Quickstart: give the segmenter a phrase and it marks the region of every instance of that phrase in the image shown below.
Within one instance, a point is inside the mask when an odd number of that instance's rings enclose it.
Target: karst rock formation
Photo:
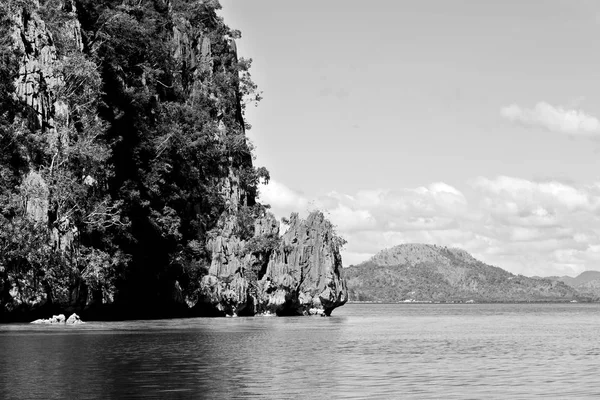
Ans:
[[[194,217],[208,209],[217,215],[199,228],[181,221],[183,211],[174,218],[166,206],[159,222],[178,223],[190,232],[198,231],[198,242],[191,256],[184,262],[173,256],[165,257],[164,263],[169,263],[168,273],[159,268],[144,270],[144,254],[120,255],[140,244],[127,235],[98,251],[93,246],[98,237],[90,234],[83,240],[84,226],[68,213],[59,213],[51,200],[55,184],[47,178],[70,154],[68,149],[82,142],[76,135],[91,126],[103,127],[120,119],[122,104],[110,104],[105,96],[93,106],[84,107],[69,100],[68,96],[77,89],[67,78],[66,66],[82,57],[81,69],[91,66],[106,91],[118,85],[125,92],[132,89],[127,83],[128,76],[107,82],[108,71],[117,77],[120,66],[108,63],[101,49],[107,25],[121,23],[116,17],[90,22],[90,12],[82,16],[82,2],[74,0],[25,0],[11,2],[3,9],[9,22],[10,43],[18,59],[18,71],[13,82],[15,98],[25,111],[14,122],[31,130],[50,155],[46,166],[40,167],[32,157],[27,159],[30,167],[22,176],[19,191],[23,212],[31,222],[44,227],[48,234],[42,241],[50,254],[59,254],[67,264],[57,273],[49,267],[38,270],[0,265],[0,317],[5,320],[46,317],[50,313],[77,313],[88,319],[92,310],[104,309],[102,317],[137,317],[136,312],[146,307],[142,316],[247,316],[263,314],[290,315],[327,315],[347,301],[348,294],[343,276],[340,243],[333,227],[320,211],[313,212],[304,220],[293,214],[281,233],[280,222],[263,206],[257,203],[256,183],[248,185],[244,172],[253,168],[251,149],[245,134],[242,93],[237,72],[231,72],[239,62],[234,39],[214,11],[216,2],[210,0],[194,2],[196,9],[205,8],[204,18],[192,18],[179,11],[187,2],[165,0],[150,2],[110,2],[121,18],[133,18],[146,3],[167,22],[159,45],[169,50],[170,84],[155,77],[164,71],[142,71],[136,79],[142,87],[152,81],[158,94],[149,96],[148,104],[160,103],[172,87],[179,87],[180,102],[202,109],[204,102],[211,108],[206,114],[215,128],[211,137],[228,157],[210,183],[218,188],[218,195],[207,199],[204,204],[187,204],[180,208]],[[84,168],[74,175],[83,191],[99,191],[98,177]],[[128,229],[137,222],[114,213],[102,227]],[[115,197],[122,192],[107,190],[116,205],[128,204]],[[99,26],[94,36],[85,29],[93,22]],[[94,215],[107,216],[113,208],[106,206]],[[80,263],[84,252],[89,263]],[[115,140],[108,145],[119,147],[119,141]],[[172,254],[188,254],[183,249]],[[104,123],[107,114],[112,120]]]

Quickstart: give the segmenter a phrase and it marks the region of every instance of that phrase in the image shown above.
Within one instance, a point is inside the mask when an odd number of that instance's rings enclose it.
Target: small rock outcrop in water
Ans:
[[[62,324],[71,325],[82,324],[83,322],[77,314],[73,313],[67,320],[64,314],[54,315],[53,317],[46,319],[40,319],[30,322],[33,324]]]

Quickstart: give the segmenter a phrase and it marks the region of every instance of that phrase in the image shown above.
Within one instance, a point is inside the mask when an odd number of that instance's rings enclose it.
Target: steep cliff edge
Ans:
[[[256,199],[259,183],[269,180],[268,170],[253,167],[252,147],[245,136],[244,106],[261,98],[248,72],[250,61],[238,58],[234,41],[240,33],[228,28],[217,14],[218,1],[151,0],[118,0],[102,2],[91,0],[16,0],[0,4],[0,25],[3,35],[0,62],[0,143],[5,150],[0,156],[0,302],[0,320],[32,319],[52,314],[77,312],[84,318],[144,318],[203,315],[252,315],[271,312],[279,315],[326,314],[346,302],[347,294],[341,271],[340,243],[330,223],[316,212],[303,221],[294,216],[286,233],[279,234],[279,223]]]
[[[75,92],[69,100],[66,91],[75,75],[66,72],[74,54],[82,52],[83,46],[80,27],[73,0],[60,1],[61,20],[53,34],[38,13],[41,8],[40,1],[9,1],[0,7],[1,29],[11,40],[2,47],[2,70],[11,76],[13,82],[2,82],[3,89],[11,86],[12,94],[3,93],[3,97],[13,100],[2,104],[2,138],[4,142],[14,142],[13,146],[3,147],[10,159],[3,159],[1,185],[3,190],[1,228],[6,236],[1,237],[3,253],[0,259],[0,317],[10,314],[22,319],[29,313],[44,312],[59,304],[68,309],[87,302],[87,290],[80,290],[80,276],[71,279],[68,264],[72,262],[75,249],[73,245],[78,235],[78,228],[73,222],[72,213],[64,211],[69,207],[73,212],[75,208],[65,195],[61,199],[63,207],[57,207],[58,191],[68,189],[64,185],[67,172],[62,166],[66,164],[67,152],[74,158],[78,156],[68,137],[74,130],[74,119],[77,115],[68,103],[76,99]],[[92,87],[87,82],[78,82],[81,90]],[[56,36],[65,50],[59,55]],[[89,128],[93,125],[80,120],[80,126]],[[81,70],[85,70],[86,66],[85,62],[76,65]],[[78,189],[85,188],[87,183],[79,182]],[[17,179],[21,184],[14,191]],[[26,218],[21,218],[20,207]]]

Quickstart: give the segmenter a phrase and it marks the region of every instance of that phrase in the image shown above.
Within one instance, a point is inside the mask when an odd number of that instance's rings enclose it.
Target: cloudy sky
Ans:
[[[254,0],[221,0],[222,14],[229,26],[243,31],[237,47],[241,57],[253,58],[252,76],[265,95],[258,107],[249,106],[246,117],[253,127],[249,135],[256,147],[256,164],[269,168],[272,182],[261,190],[261,197],[279,217],[316,208],[324,209],[348,242],[343,254],[345,266],[366,260],[378,250],[407,242],[419,242],[464,248],[483,261],[523,275],[575,275],[587,269],[600,270],[600,44],[600,2],[569,0],[478,0],[360,1],[352,0],[304,1]]]

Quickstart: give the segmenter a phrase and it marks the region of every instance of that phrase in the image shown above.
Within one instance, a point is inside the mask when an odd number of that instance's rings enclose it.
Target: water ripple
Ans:
[[[499,398],[595,398],[600,396],[600,383],[596,378],[600,365],[598,305],[570,304],[564,305],[365,305],[351,304],[337,310],[332,318],[242,318],[92,323],[74,327],[13,324],[0,326],[0,351],[4,362],[0,364],[0,381],[3,398],[208,398],[250,398],[271,399],[294,398],[336,398],[351,399],[374,398],[460,399]]]

